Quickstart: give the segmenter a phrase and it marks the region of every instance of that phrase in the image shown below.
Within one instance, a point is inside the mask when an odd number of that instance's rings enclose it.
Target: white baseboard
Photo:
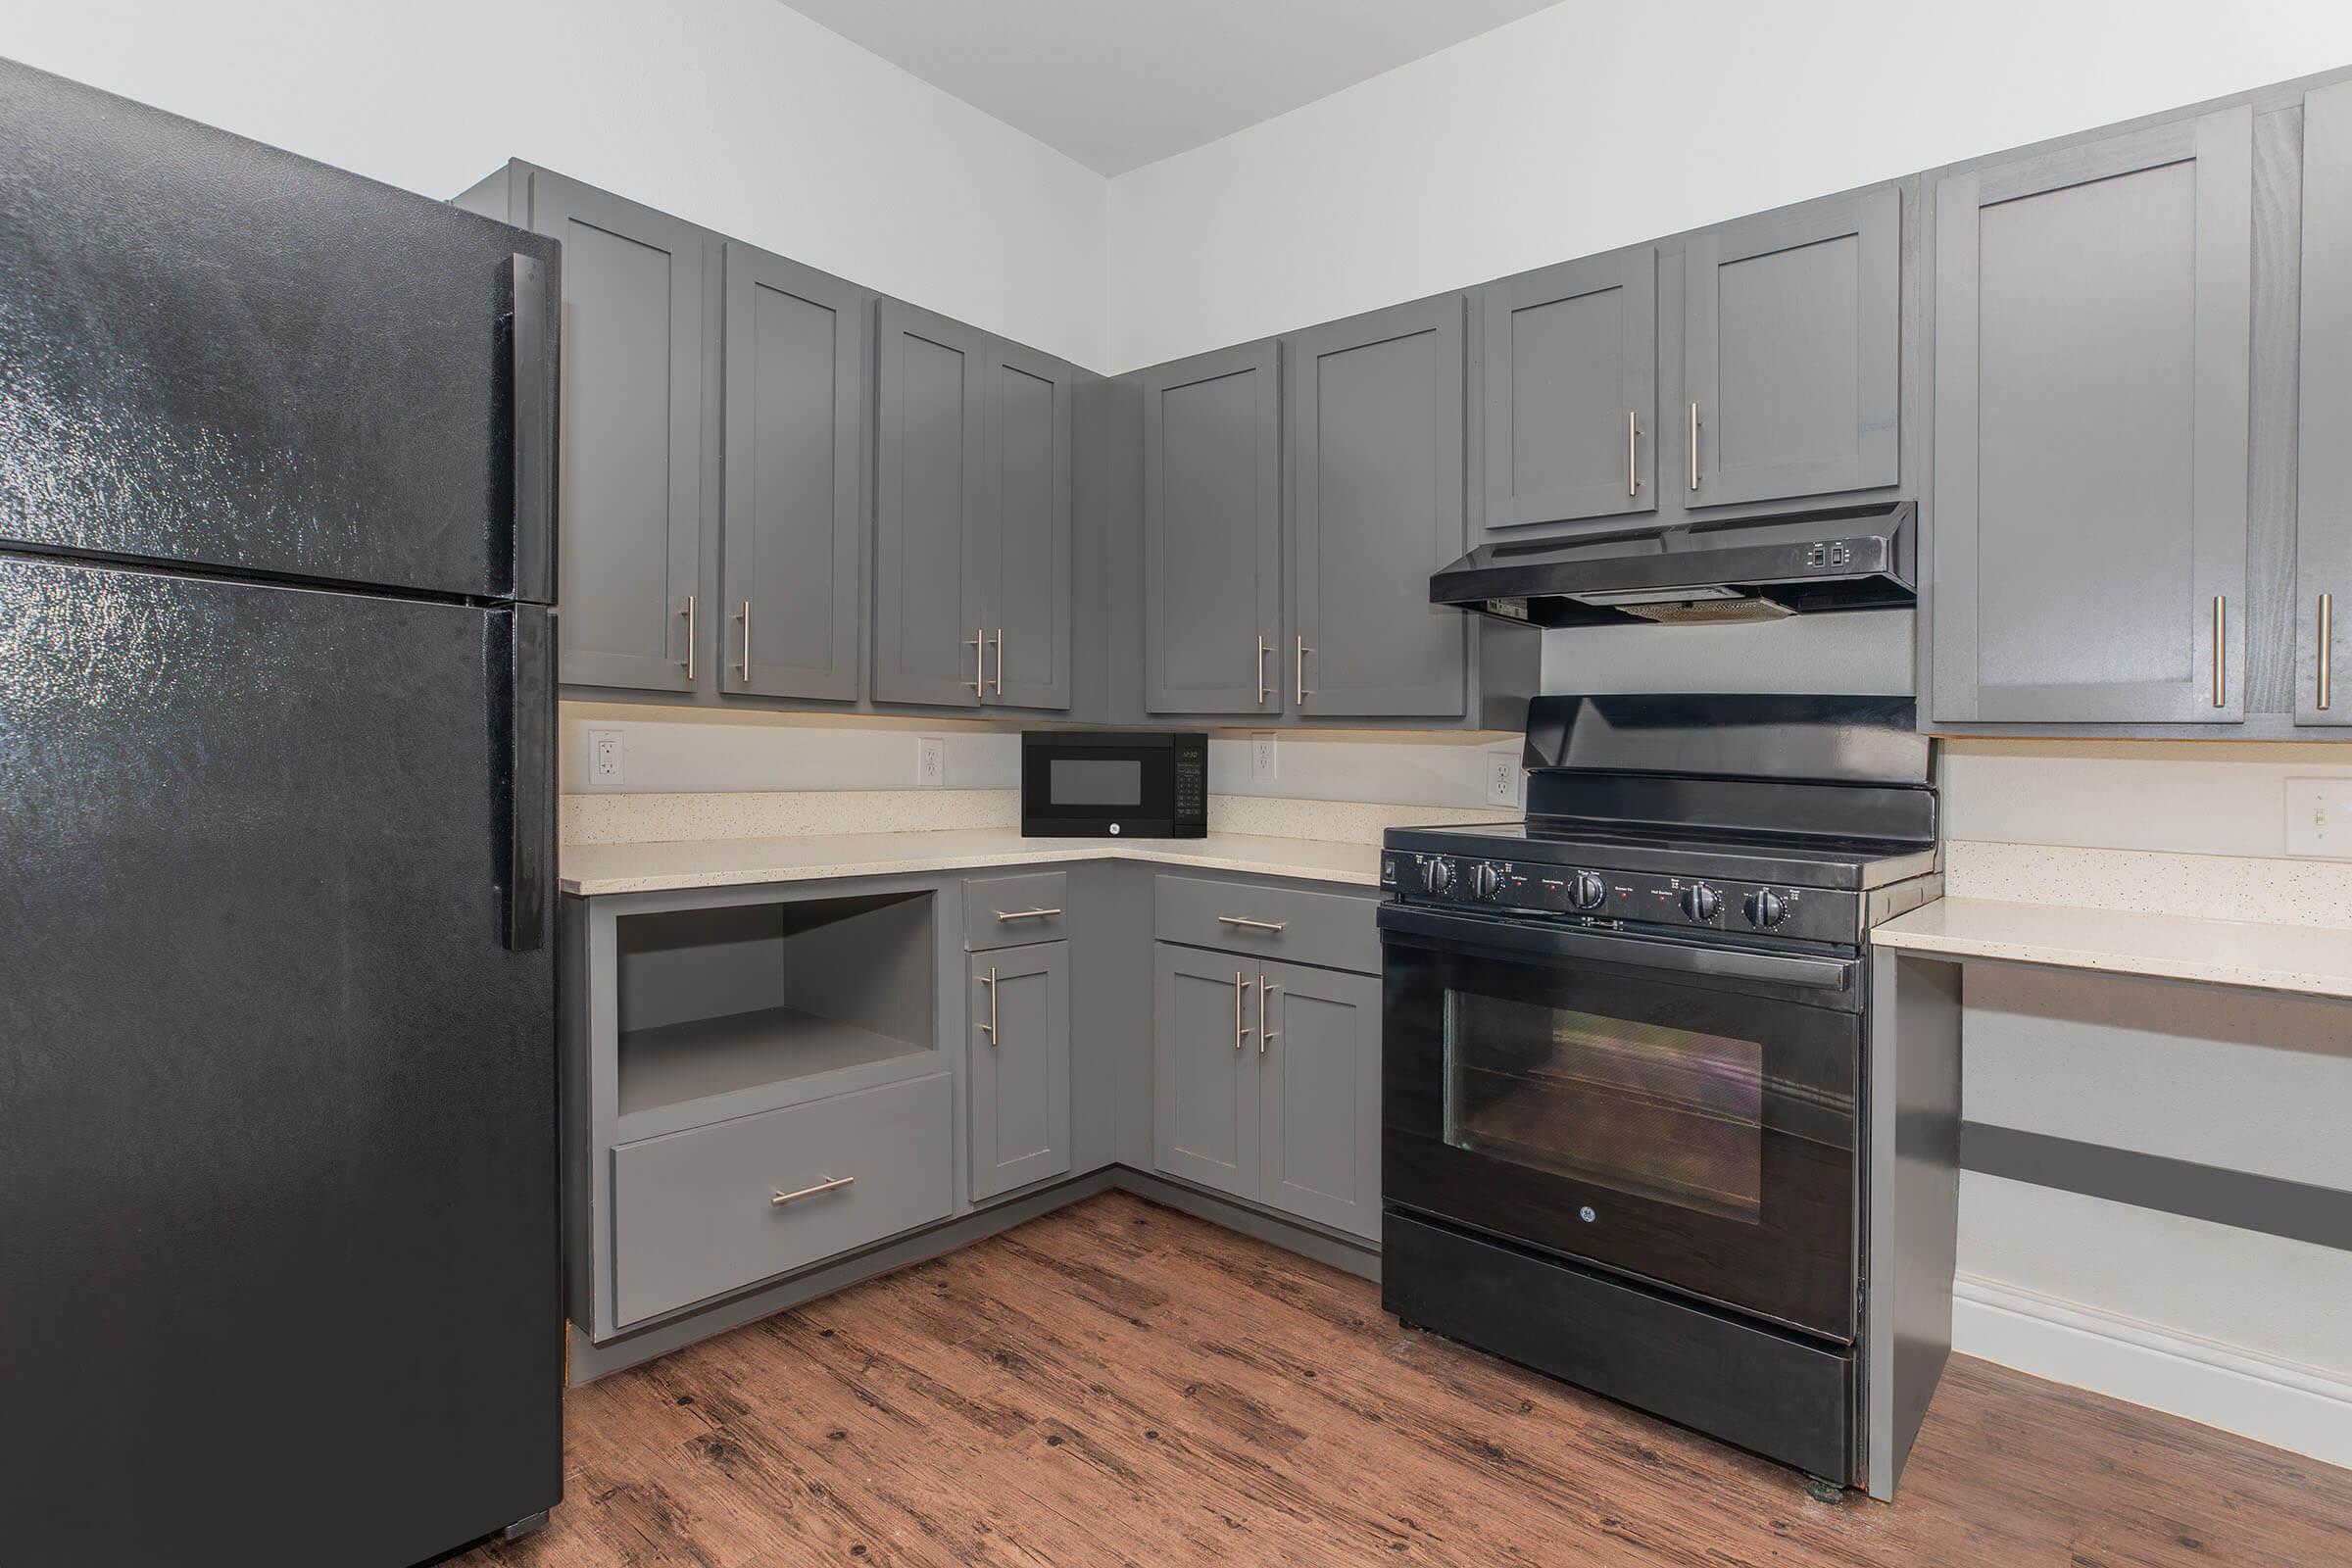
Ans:
[[[2352,1378],[1963,1272],[1955,1282],[1953,1349],[2212,1426],[2340,1466],[2352,1467]]]

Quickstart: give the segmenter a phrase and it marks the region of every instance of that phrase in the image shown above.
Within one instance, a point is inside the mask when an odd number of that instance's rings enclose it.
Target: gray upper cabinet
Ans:
[[[1071,1051],[1069,944],[1051,942],[974,955],[969,1086],[971,1197],[978,1201],[1071,1170]]]
[[[986,370],[993,348],[986,333],[896,301],[883,299],[878,308],[873,696],[877,701],[977,707],[986,681],[987,637],[965,594],[966,577],[993,531],[983,452]]]
[[[1428,578],[1463,551],[1465,412],[1463,297],[1450,295],[1312,328],[1286,341],[1293,435],[1287,447],[1294,501],[1291,639],[1280,660],[1295,713],[1309,714],[1460,716],[1464,710],[1468,616],[1429,603]]]
[[[859,557],[863,519],[864,294],[854,285],[731,240],[724,246],[724,437],[719,660],[719,690],[734,693],[845,701],[858,697]]]
[[[1657,509],[1657,251],[1643,245],[1498,281],[1484,289],[1485,526],[1494,529],[1647,513]]]
[[[2243,714],[2249,460],[2252,115],[2242,107],[1951,175],[1936,194],[1934,718],[1961,722],[2234,722]]]
[[[2341,83],[2310,93],[2305,99],[2302,219],[2299,483],[2295,589],[2295,722],[2308,725],[2352,724],[2352,691],[2344,683],[2352,668],[2352,631],[2345,627],[2346,612],[2352,612],[2352,83]]]
[[[566,683],[663,691],[694,690],[710,638],[709,608],[698,604],[704,359],[704,235],[678,220],[540,171],[531,171],[530,227],[562,241],[564,305],[559,572],[561,677]]]
[[[1256,961],[1230,955],[1202,952],[1162,942],[1155,945],[1152,1114],[1154,1162],[1158,1170],[1242,1198],[1256,1198],[1260,1179],[1260,1089],[1255,1041],[1259,1022]]]
[[[1281,537],[1279,352],[1269,340],[1159,367],[1144,373],[1144,708],[1151,712],[1177,714],[1255,713],[1281,710]]]
[[[1072,660],[1072,368],[1060,361],[1002,340],[992,340],[984,370],[986,499],[982,521],[992,532],[972,558],[972,619],[986,630],[990,643],[983,699],[987,704],[1061,710],[1070,707]]]
[[[1287,1212],[1375,1241],[1380,1235],[1380,1048],[1382,986],[1378,977],[1285,964],[1267,966],[1256,977],[1265,990],[1267,1038],[1262,1039],[1260,1131],[1261,1200]]]
[[[1901,194],[1885,186],[1701,231],[1685,250],[1683,488],[1688,507],[1714,506],[1826,494],[1894,484],[1898,476]]]

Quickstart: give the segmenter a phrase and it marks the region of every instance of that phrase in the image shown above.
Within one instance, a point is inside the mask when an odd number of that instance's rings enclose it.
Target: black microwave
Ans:
[[[1022,750],[1022,833],[1027,836],[1119,836],[1152,838],[1199,838],[1206,834],[1207,759],[1205,734],[1198,732],[1024,732]]]

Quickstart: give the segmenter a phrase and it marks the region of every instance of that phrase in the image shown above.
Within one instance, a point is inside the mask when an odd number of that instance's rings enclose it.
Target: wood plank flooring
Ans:
[[[570,1392],[565,1500],[543,1533],[458,1559],[466,1568],[792,1565],[1394,1564],[1855,1568],[1891,1564],[2314,1568],[2352,1563],[2352,1473],[2126,1404],[1962,1357],[1947,1372],[1894,1504],[1812,1501],[1793,1473],[1396,1322],[1365,1282],[1123,1194],[1109,1194],[966,1249]]]

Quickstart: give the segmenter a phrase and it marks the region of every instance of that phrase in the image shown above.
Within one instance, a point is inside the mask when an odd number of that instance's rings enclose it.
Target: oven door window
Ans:
[[[1445,1141],[1453,1148],[1734,1222],[1757,1224],[1762,1203],[1764,1048],[1758,1041],[1449,989],[1445,1010]]]

